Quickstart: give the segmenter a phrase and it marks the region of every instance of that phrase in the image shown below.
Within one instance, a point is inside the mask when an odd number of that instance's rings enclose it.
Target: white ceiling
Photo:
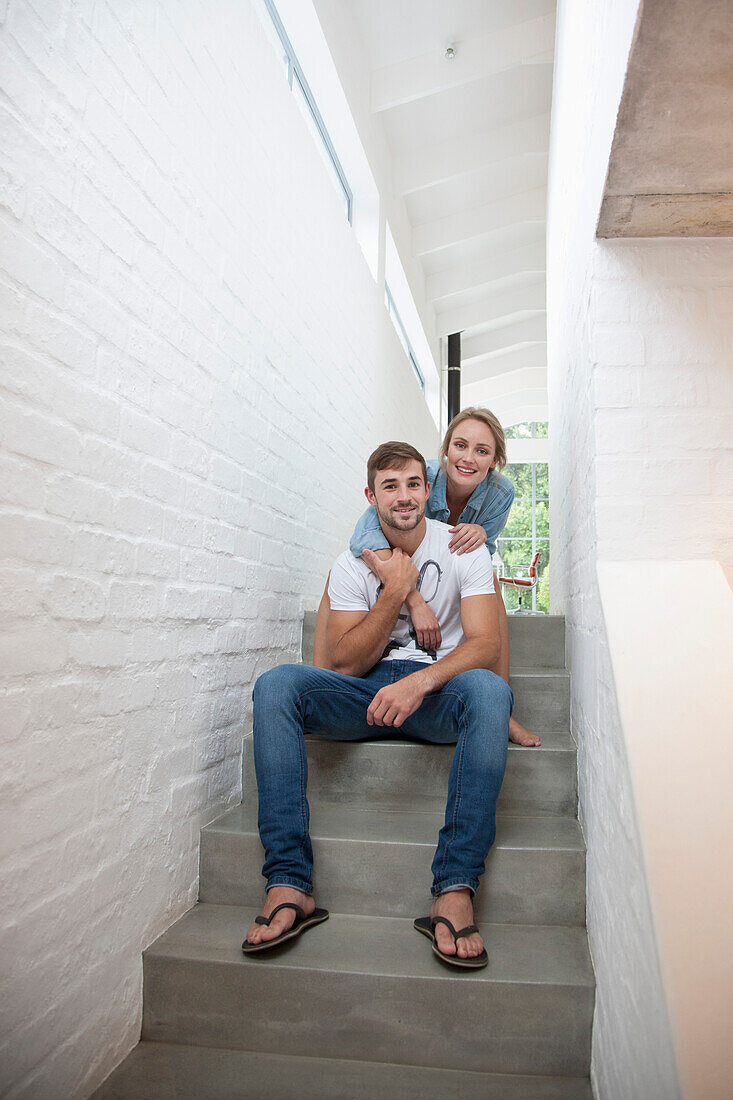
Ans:
[[[340,0],[351,7],[373,70],[409,60],[427,53],[450,40],[460,43],[488,36],[498,30],[554,12],[554,4],[544,0]]]
[[[505,419],[530,409],[536,414],[546,408],[545,268],[545,207],[554,42],[555,0],[339,0],[349,12],[369,75],[372,122],[382,128],[390,152],[394,192],[402,199],[411,230],[412,258],[422,266],[428,309],[433,309],[437,334],[463,331],[464,397],[500,406]],[[456,50],[452,61],[444,56],[448,44]]]

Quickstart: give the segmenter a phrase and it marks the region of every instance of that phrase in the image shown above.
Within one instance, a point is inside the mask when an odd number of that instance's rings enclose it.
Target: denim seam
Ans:
[[[300,760],[301,811],[302,831],[300,851],[302,861],[305,862],[305,848],[309,834],[307,814],[305,766],[306,753],[304,737],[299,736]]]
[[[457,771],[456,786],[456,801],[452,824],[452,833],[450,841],[447,841],[443,860],[441,864],[440,873],[442,875],[444,871],[449,852],[449,846],[454,841],[456,826],[456,821],[459,805],[461,776],[462,772],[463,754],[465,747],[465,736],[461,745]],[[459,724],[462,726],[465,721],[465,717],[466,707],[464,698],[460,693],[453,691],[446,691],[444,687],[441,691],[445,695],[449,695],[459,698],[463,704],[463,710]]]
[[[305,742],[301,728],[301,734],[298,739],[299,744],[300,756],[301,821],[302,829],[301,833],[300,852],[301,864],[305,864],[305,847],[308,841],[309,833],[307,814],[306,809],[307,803],[305,769],[307,766],[307,760]],[[302,700],[302,696],[298,696],[298,707],[300,711],[302,723],[304,729],[305,721],[301,704]]]
[[[457,823],[457,818],[460,801],[463,758],[465,749],[466,737],[464,736],[461,742],[461,746],[459,755],[456,778],[456,796],[451,831],[451,837],[446,843],[443,860],[441,864],[440,872],[442,877],[448,859],[450,847],[455,838]],[[462,713],[459,722],[459,739],[462,732],[465,733],[463,726],[465,719],[465,702],[458,692],[447,692],[446,694],[460,698],[463,704]]]
[[[298,696],[299,700],[311,694],[322,693],[347,695],[351,695],[353,693],[336,688],[329,687],[327,688],[310,688],[305,690],[302,694]]]

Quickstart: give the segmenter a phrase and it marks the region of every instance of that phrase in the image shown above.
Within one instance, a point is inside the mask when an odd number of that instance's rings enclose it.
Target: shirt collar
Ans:
[[[433,479],[431,483],[430,498],[432,502],[431,507],[431,512],[436,514],[439,510],[447,513],[446,488],[446,479],[442,466],[438,464]]]

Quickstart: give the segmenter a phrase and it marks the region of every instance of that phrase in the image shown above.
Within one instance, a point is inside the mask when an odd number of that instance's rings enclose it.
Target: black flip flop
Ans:
[[[449,920],[441,916],[418,918],[414,921],[414,929],[426,936],[432,941],[434,953],[443,961],[453,966],[470,969],[484,968],[488,963],[488,956],[485,949],[477,956],[470,958],[462,958],[457,955],[447,955],[439,949],[435,935],[435,927],[438,922],[447,926],[456,943],[458,939],[480,931],[475,924],[467,926],[457,931]]]
[[[246,954],[256,953],[273,948],[287,941],[297,937],[307,929],[328,919],[329,915],[328,910],[316,908],[308,917],[298,904],[285,902],[275,907],[269,917],[258,915],[255,919],[255,923],[269,926],[276,913],[285,908],[293,909],[296,914],[296,919],[291,927],[274,939],[261,942],[257,944],[250,944],[246,939],[242,944],[242,951]]]

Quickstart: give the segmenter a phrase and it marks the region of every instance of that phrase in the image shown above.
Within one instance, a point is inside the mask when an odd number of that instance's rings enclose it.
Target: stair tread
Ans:
[[[330,803],[311,799],[311,835],[313,839],[356,841],[393,844],[422,844],[435,847],[437,834],[443,823],[443,813],[429,810],[364,809],[341,803]],[[502,849],[553,850],[583,851],[585,846],[578,821],[568,816],[519,816],[497,815],[497,833],[495,847]],[[204,830],[210,833],[219,832],[250,835],[258,833],[256,800],[250,799],[228,811]]]
[[[593,988],[594,982],[584,928],[562,926],[482,924],[482,933],[490,959],[489,966],[479,971],[463,971],[443,965],[435,958],[425,937],[414,931],[411,920],[403,918],[332,914],[327,924],[313,929],[280,950],[244,957],[240,942],[257,913],[257,908],[198,903],[146,950],[146,958],[170,958],[207,963],[246,966],[266,964],[275,968],[373,976],[459,981],[468,979],[484,983],[529,984]]]
[[[508,749],[511,754],[535,755],[539,757],[550,752],[577,752],[577,746],[569,730],[559,731],[545,731],[539,728],[535,728],[531,731],[538,734],[542,743],[537,748],[528,748],[510,743]],[[436,748],[447,751],[453,746],[447,745],[438,745],[397,736],[367,739],[356,742],[339,742],[314,734],[306,733],[306,743],[323,743],[379,746],[386,751],[395,746],[402,748],[410,746],[416,749]],[[247,737],[251,739],[251,730]]]
[[[316,1097],[326,1100],[369,1100],[377,1094],[383,1100],[443,1100],[444,1096],[459,1095],[467,1100],[592,1100],[590,1084],[586,1078],[496,1074],[387,1063],[274,1054],[142,1041],[94,1095],[93,1100],[210,1100],[213,1095],[219,1100],[267,1100],[274,1095],[280,1100],[308,1100]]]
[[[570,674],[568,668],[557,666],[515,665],[510,665],[510,681],[517,677],[527,678],[534,677],[564,679],[569,679]]]

